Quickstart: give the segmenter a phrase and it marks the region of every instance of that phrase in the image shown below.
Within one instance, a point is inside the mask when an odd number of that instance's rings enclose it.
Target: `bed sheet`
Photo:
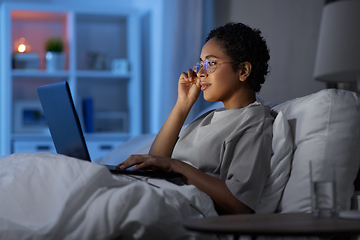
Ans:
[[[212,235],[203,235],[188,231],[182,227],[182,222],[189,218],[197,218],[217,215],[212,202],[210,198],[193,186],[179,186],[164,180],[159,180],[142,178],[141,180],[135,179],[130,176],[121,175],[113,176],[104,166],[52,153],[20,153],[0,157],[0,239],[218,239]]]

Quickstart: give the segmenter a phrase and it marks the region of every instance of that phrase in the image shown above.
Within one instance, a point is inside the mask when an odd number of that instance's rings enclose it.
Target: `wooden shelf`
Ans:
[[[69,73],[69,72],[65,70],[53,72],[48,72],[45,70],[19,69],[16,69],[12,70],[12,76],[15,77],[51,77],[68,78],[70,74]]]
[[[77,77],[88,78],[112,78],[116,79],[121,78],[130,78],[131,76],[131,74],[130,73],[126,74],[115,74],[110,71],[105,71],[87,70],[80,70],[75,72]]]

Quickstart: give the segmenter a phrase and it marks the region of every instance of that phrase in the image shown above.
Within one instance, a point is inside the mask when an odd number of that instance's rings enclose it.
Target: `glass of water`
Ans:
[[[336,215],[336,191],[335,170],[335,166],[332,161],[320,160],[310,160],[310,174],[311,192],[312,214],[315,217],[331,217]]]

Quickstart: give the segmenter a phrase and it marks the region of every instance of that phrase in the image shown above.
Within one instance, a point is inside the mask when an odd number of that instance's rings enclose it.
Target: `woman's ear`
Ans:
[[[252,68],[252,66],[250,62],[245,62],[241,63],[239,78],[240,81],[244,82],[249,76],[251,72]]]

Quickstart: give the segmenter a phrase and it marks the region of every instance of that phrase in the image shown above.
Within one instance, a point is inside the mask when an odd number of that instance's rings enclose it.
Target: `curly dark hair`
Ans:
[[[261,35],[261,31],[257,29],[253,29],[246,25],[241,23],[227,23],[227,24],[211,31],[206,40],[207,43],[211,38],[214,38],[220,42],[225,52],[232,60],[232,68],[236,71],[241,68],[241,63],[246,62],[250,62],[252,66],[252,69],[248,79],[250,86],[255,92],[259,92],[261,88],[261,84],[265,83],[265,76],[269,73],[268,69],[269,67],[268,62],[270,58],[269,51],[265,39]]]

